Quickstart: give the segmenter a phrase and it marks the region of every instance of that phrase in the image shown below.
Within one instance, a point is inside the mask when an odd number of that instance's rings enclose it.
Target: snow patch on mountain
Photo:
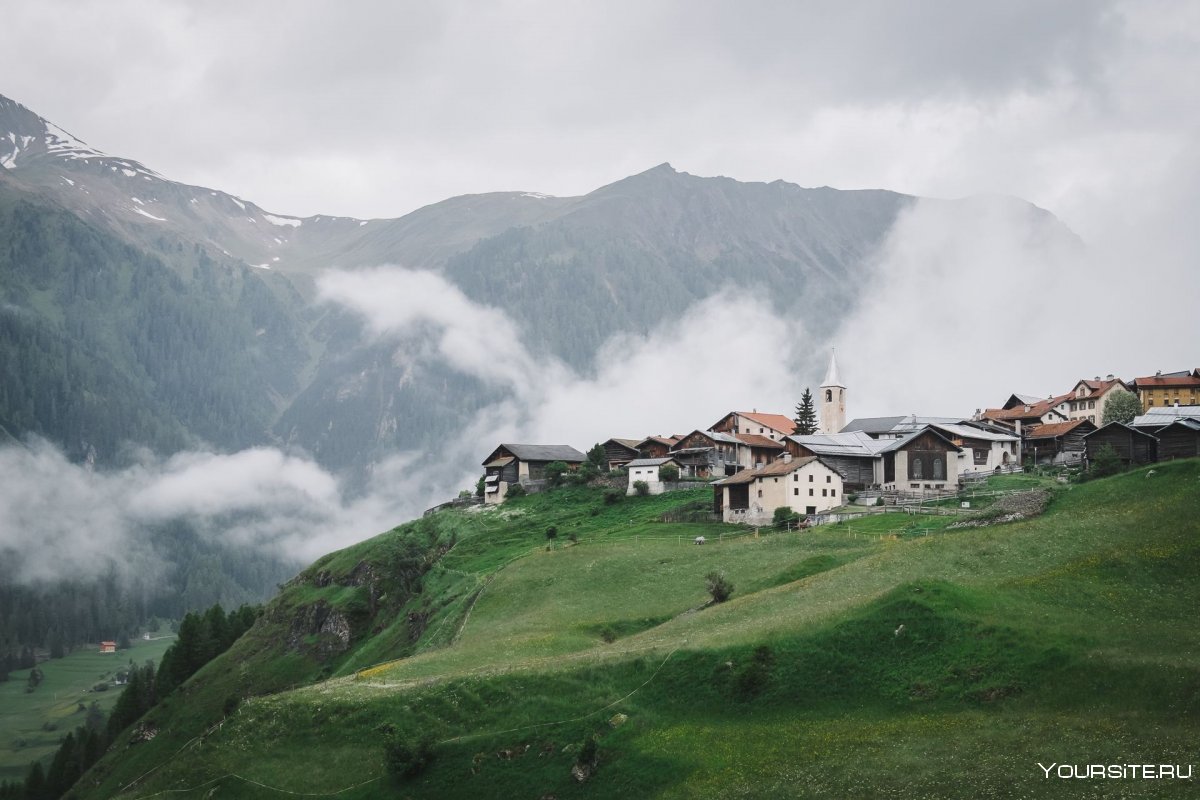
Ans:
[[[150,219],[161,222],[165,222],[167,220],[161,217],[156,216],[140,208],[131,208],[134,212],[139,214]]]
[[[298,227],[302,225],[302,220],[294,218],[282,217],[267,213],[263,213],[262,217],[272,224],[277,226]]]

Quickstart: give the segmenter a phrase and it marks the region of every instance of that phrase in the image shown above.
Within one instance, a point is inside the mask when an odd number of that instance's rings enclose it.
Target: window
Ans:
[[[910,488],[917,489],[921,488],[919,483],[910,483]]]
[[[827,496],[827,491],[826,489],[822,489],[822,495],[823,497]]]
[[[809,496],[814,496],[814,489],[810,488],[809,491]]]
[[[836,497],[836,489],[830,489],[830,496],[832,497]]]
[[[923,460],[919,457],[914,457],[912,464],[913,473],[911,477],[918,479],[923,478]]]
[[[762,496],[762,491],[761,489],[757,491],[757,495],[760,499]]]
[[[799,495],[799,488],[797,487],[798,488],[794,488],[794,495],[797,496]]]
[[[933,473],[932,477],[936,480],[943,479],[945,478],[943,462],[941,458],[933,458]]]
[[[1095,401],[1089,401],[1088,404],[1088,408],[1090,409],[1094,409],[1095,407]]]
[[[808,480],[810,483],[814,481],[814,476],[813,474],[809,474],[808,476]]]
[[[793,473],[794,482],[798,482],[799,479],[799,475],[797,473]]]
[[[832,477],[828,475],[826,477],[826,481],[827,483],[831,483]]]
[[[825,393],[825,402],[832,402],[832,389],[827,389]]]

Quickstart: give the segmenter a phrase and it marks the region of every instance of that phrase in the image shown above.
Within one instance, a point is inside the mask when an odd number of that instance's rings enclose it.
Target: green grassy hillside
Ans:
[[[84,797],[271,797],[294,793],[345,798],[400,797],[1096,797],[1114,790],[1126,797],[1194,797],[1195,782],[1048,780],[1037,764],[1194,763],[1200,722],[1200,461],[1171,463],[1058,491],[1045,516],[1008,525],[946,530],[947,518],[886,517],[805,532],[759,535],[727,526],[658,523],[661,511],[704,496],[705,490],[605,504],[599,490],[575,488],[513,501],[498,511],[440,513],[320,560],[290,584],[258,626],[143,722],[157,734],[150,742],[119,743],[79,789]],[[432,761],[422,773],[399,782],[385,770],[385,745],[425,737],[432,743]],[[729,603],[707,607],[704,575],[722,570],[736,587]],[[570,775],[581,744],[594,735],[599,743],[595,773],[582,784]],[[546,548],[545,529],[558,529],[556,546]],[[701,548],[689,543],[701,532],[710,542]]]
[[[64,736],[85,721],[86,713],[79,706],[88,707],[94,700],[106,714],[116,702],[123,688],[112,686],[115,673],[133,662],[139,665],[149,660],[157,664],[175,636],[165,636],[149,641],[134,639],[130,649],[114,654],[101,654],[96,646],[79,649],[60,659],[51,659],[37,665],[45,677],[33,692],[26,691],[30,669],[13,671],[8,682],[0,682],[0,783],[9,780],[23,780],[31,762],[53,756]],[[98,685],[104,685],[105,691],[92,691]]]

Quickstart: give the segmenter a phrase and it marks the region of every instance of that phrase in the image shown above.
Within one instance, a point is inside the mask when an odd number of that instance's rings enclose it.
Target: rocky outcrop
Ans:
[[[322,662],[349,650],[351,636],[351,627],[348,619],[343,613],[322,599],[315,604],[298,609],[292,620],[287,640],[288,650],[310,654]]]

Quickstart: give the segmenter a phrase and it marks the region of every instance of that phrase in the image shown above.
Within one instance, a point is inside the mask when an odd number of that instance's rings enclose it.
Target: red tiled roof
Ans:
[[[726,478],[720,482],[720,485],[727,485],[745,483],[749,483],[760,477],[779,476],[789,474],[799,468],[819,459],[815,455],[801,458],[797,458],[787,462],[783,461],[776,461],[759,468],[747,468],[740,471],[733,476]]]
[[[1078,419],[1067,422],[1044,424],[1026,429],[1025,438],[1050,438],[1064,435],[1068,433],[1083,424],[1091,424],[1088,420],[1082,419]]]
[[[746,412],[742,411],[736,413],[783,434],[789,435],[794,431],[796,426],[794,421],[785,415],[755,412]]]
[[[1196,387],[1200,388],[1200,377],[1192,376],[1180,376],[1176,377],[1156,376],[1137,378],[1135,382],[1138,388],[1173,387]]]
[[[785,445],[779,441],[773,440],[765,436],[756,434],[733,434],[734,437],[747,444],[753,447],[758,447],[776,449],[786,449]]]

